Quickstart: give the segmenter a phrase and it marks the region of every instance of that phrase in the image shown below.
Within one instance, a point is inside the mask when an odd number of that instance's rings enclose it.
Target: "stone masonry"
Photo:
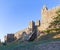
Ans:
[[[42,15],[41,19],[41,23],[40,30],[45,30],[49,27],[50,23],[51,22],[52,22],[54,17],[58,14],[55,13],[59,10],[60,10],[60,6],[57,6],[51,9],[49,9],[45,6],[47,5],[44,5],[41,11],[41,15]]]

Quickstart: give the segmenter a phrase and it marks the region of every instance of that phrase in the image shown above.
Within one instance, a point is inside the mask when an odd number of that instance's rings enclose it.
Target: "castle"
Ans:
[[[35,39],[36,38],[40,35],[41,36],[46,34],[40,32],[44,31],[42,30],[47,30],[50,24],[50,22],[52,22],[54,17],[58,14],[55,13],[60,9],[60,6],[54,7],[56,8],[49,9],[44,5],[41,11],[41,15],[42,15],[41,19],[41,23],[40,20],[36,21],[36,23],[33,21],[29,22],[29,26],[25,29],[17,32],[13,34],[6,34],[8,35],[3,38],[5,38],[5,42],[11,42],[15,40],[22,40],[22,41],[26,40],[30,41]]]

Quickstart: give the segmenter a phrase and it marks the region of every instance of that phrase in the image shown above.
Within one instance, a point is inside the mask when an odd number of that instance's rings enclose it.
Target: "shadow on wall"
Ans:
[[[26,34],[26,32],[23,32],[21,36],[22,36],[22,40],[25,41],[32,41],[37,37],[37,33],[35,31],[29,34]],[[31,36],[31,37],[30,38],[30,36]]]
[[[34,31],[33,29],[33,34],[32,35],[28,41],[32,41],[36,39],[37,37],[37,27],[35,27]]]
[[[36,39],[34,38],[37,38],[37,34],[38,33],[34,32],[28,41],[32,41]]]

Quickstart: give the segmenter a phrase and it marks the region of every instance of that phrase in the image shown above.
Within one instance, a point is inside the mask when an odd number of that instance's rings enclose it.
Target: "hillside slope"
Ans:
[[[0,50],[60,50],[60,39],[56,39],[58,40],[47,40],[39,41],[27,42],[13,42],[6,45],[7,46],[0,45]]]
[[[60,42],[51,42],[44,44],[40,45],[40,44],[34,47],[34,50],[60,50]]]

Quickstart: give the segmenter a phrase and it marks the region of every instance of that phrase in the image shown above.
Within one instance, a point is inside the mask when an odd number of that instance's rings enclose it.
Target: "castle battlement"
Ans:
[[[17,41],[19,39],[21,40],[21,39],[24,36],[24,38],[28,37],[27,39],[29,39],[30,38],[30,40],[36,36],[40,34],[40,31],[47,30],[51,22],[52,22],[54,17],[57,15],[56,12],[60,9],[60,6],[57,6],[51,9],[49,9],[46,7],[46,5],[43,6],[42,10],[41,10],[41,15],[43,16],[41,17],[41,23],[40,20],[37,20],[36,23],[34,21],[30,21],[28,27],[23,30],[21,30],[17,32],[15,34],[8,34],[7,36],[5,36],[5,41],[10,41],[9,39],[12,39],[13,38],[13,39],[16,38]],[[44,35],[44,34],[41,34]],[[8,38],[9,38],[9,39]]]

